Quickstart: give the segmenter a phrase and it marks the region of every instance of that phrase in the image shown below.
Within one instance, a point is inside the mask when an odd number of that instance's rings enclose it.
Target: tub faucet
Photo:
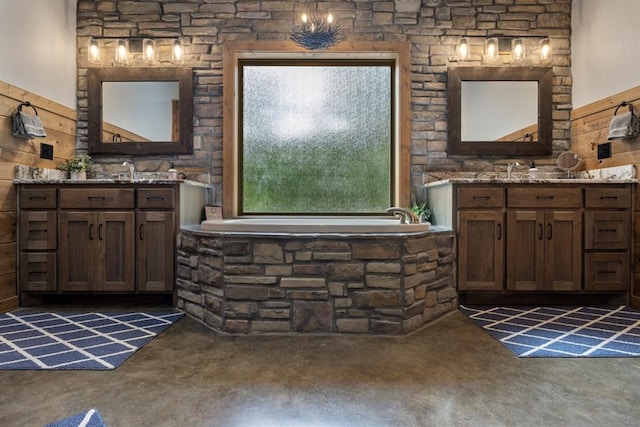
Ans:
[[[516,162],[508,163],[507,168],[507,179],[511,180],[512,171],[514,167],[519,167],[520,165],[517,161]]]
[[[391,207],[385,210],[387,211],[385,212],[395,214],[400,216],[400,220],[401,224],[405,224],[406,218],[409,218],[409,224],[416,224],[420,222],[420,221],[416,214],[409,209],[400,207]]]
[[[122,165],[124,166],[128,166],[129,170],[130,177],[129,178],[130,182],[133,182],[134,180],[135,169],[135,165],[133,162],[129,162],[125,161]]]

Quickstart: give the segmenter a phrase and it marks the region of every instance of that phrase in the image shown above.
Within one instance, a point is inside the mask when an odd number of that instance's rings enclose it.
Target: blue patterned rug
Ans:
[[[135,352],[184,315],[176,311],[160,313],[151,312],[121,313],[32,313],[19,311],[0,315],[0,370],[48,370],[63,369],[108,370],[116,368]]]
[[[107,426],[101,415],[96,408],[91,410],[78,414],[69,417],[55,422],[47,425],[46,427],[107,427]]]
[[[519,357],[640,357],[640,312],[624,306],[612,308],[580,307],[469,307],[460,306],[460,310],[474,322]]]

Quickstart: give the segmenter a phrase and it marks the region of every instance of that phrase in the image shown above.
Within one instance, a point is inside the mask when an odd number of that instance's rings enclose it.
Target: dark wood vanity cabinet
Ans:
[[[27,185],[19,187],[20,219],[19,241],[20,263],[19,283],[21,293],[172,293],[174,289],[175,239],[177,225],[178,185],[118,185],[109,187],[102,185],[77,185]]]
[[[577,296],[587,297],[602,293],[624,298],[629,291],[631,282],[631,228],[632,190],[630,184],[555,183],[463,183],[438,184],[428,187],[429,201],[437,225],[451,226],[456,229],[457,247],[457,284],[461,302],[473,303],[498,302],[526,304],[564,295],[562,301],[578,303]]]

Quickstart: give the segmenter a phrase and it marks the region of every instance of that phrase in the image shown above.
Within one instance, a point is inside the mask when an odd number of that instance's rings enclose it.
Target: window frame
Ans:
[[[394,107],[392,111],[392,186],[391,192],[394,206],[408,206],[410,201],[410,128],[409,117],[410,95],[410,48],[407,42],[358,42],[344,43],[323,52],[309,52],[290,42],[253,41],[229,41],[223,45],[223,85],[225,89],[223,97],[223,218],[232,218],[244,216],[241,211],[241,191],[239,187],[241,170],[240,118],[241,110],[240,87],[241,81],[239,77],[241,61],[270,61],[307,60],[316,62],[362,61],[393,61],[392,82],[392,103]]]

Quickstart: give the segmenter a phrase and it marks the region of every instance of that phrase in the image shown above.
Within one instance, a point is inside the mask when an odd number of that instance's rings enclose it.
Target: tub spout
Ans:
[[[405,224],[406,218],[409,218],[409,224],[418,224],[420,221],[416,214],[409,209],[400,207],[391,207],[385,210],[387,211],[385,212],[400,216],[400,222]]]

